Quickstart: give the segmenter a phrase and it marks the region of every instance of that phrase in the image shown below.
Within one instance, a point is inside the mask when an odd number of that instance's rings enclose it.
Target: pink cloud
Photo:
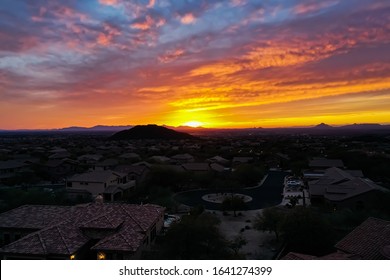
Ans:
[[[184,53],[185,53],[183,49],[177,49],[173,51],[168,51],[167,53],[163,55],[158,57],[158,60],[162,63],[168,63],[175,60],[184,55]]]
[[[302,14],[306,14],[319,11],[319,10],[333,6],[339,3],[339,1],[335,0],[330,0],[328,1],[317,2],[311,3],[306,3],[298,4],[298,5],[294,7],[294,13],[298,15]]]
[[[115,36],[117,36],[121,34],[120,30],[116,27],[107,23],[104,23],[103,30],[104,28],[104,32],[100,32],[98,35],[97,39],[97,43],[101,45],[106,46],[110,44],[113,40]]]
[[[149,0],[149,5],[148,3],[147,8],[151,8],[154,7],[155,3],[155,0]]]
[[[247,1],[245,0],[231,0],[231,5],[235,7],[239,6],[243,6],[243,5],[247,4]]]
[[[186,14],[180,18],[180,21],[184,24],[190,24],[195,22],[196,20],[195,16],[191,13],[188,13]]]
[[[99,0],[99,3],[103,5],[111,6],[115,6],[118,5],[118,0]]]

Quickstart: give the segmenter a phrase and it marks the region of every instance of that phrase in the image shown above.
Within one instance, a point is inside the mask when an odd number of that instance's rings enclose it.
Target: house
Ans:
[[[310,198],[312,203],[320,202],[324,201],[332,205],[336,209],[340,207],[347,207],[364,208],[366,203],[372,199],[374,192],[385,191],[385,189],[377,185],[370,180],[359,177],[355,177],[349,173],[336,167],[333,167],[326,170],[324,174],[320,179],[311,181],[308,182]]]
[[[0,161],[0,183],[5,182],[9,179],[18,175],[24,172],[28,172],[30,170],[29,165],[30,167],[31,162],[25,160],[13,159],[15,160]]]
[[[0,229],[1,239],[4,245],[0,249],[0,255],[2,259],[134,259],[140,259],[143,251],[149,249],[155,240],[158,233],[162,230],[164,222],[164,208],[154,205],[108,204],[98,200],[94,203],[71,206],[51,206],[25,205],[7,212],[0,214]]]
[[[135,153],[125,153],[121,155],[120,154],[119,158],[125,160],[135,161],[139,161],[141,158],[139,154]]]
[[[206,160],[211,163],[217,163],[223,165],[227,165],[229,164],[229,160],[226,159],[220,156],[215,156]]]
[[[335,159],[317,158],[313,158],[313,159],[309,161],[309,169],[303,171],[304,178],[308,181],[311,180],[315,180],[320,178],[324,176],[325,170],[326,170],[332,167],[336,167],[341,169],[345,169],[344,163],[341,161],[343,160]],[[349,172],[354,174],[354,171]]]
[[[150,171],[150,167],[143,165],[119,165],[113,170],[127,175],[128,180],[134,180],[136,184],[136,186],[138,186],[146,179],[147,175]]]
[[[149,157],[148,161],[152,162],[153,163],[168,163],[172,160],[168,157],[164,156],[152,156],[150,157]]]
[[[69,196],[74,198],[80,196],[84,197],[86,196],[91,198],[95,197],[99,195],[103,195],[105,201],[114,201],[121,200],[125,194],[127,194],[135,188],[135,180],[130,180],[127,174],[114,171],[110,170],[106,170],[102,171],[93,171],[85,173],[75,175],[67,179],[66,186]]]
[[[37,164],[37,166],[40,170],[48,173],[53,180],[76,173],[80,165],[77,161],[66,158],[64,159],[50,159],[48,160],[44,163]]]
[[[304,183],[302,179],[292,176],[286,176],[284,179],[284,183],[282,205],[293,206],[297,205],[301,205],[305,206],[310,204],[310,201],[308,200],[309,196],[308,189],[307,191],[304,187]],[[295,205],[292,205],[292,204],[294,200]]]
[[[178,164],[182,164],[187,163],[194,162],[194,157],[191,155],[187,153],[185,154],[178,154],[171,157],[172,161]]]
[[[58,152],[53,154],[48,157],[50,159],[63,159],[71,157],[71,155],[68,151],[64,151],[62,152]]]
[[[106,159],[104,160],[96,163],[92,166],[92,170],[108,170],[112,169],[119,164],[118,160],[114,159]]]
[[[233,165],[237,165],[251,163],[253,161],[253,157],[234,157],[232,161]]]
[[[345,167],[343,161],[339,159],[335,159],[317,158],[313,158],[313,159],[309,161],[309,167],[312,169],[325,169],[333,167],[342,168],[344,168]]]
[[[212,170],[209,163],[184,163],[186,164],[182,164],[182,166],[186,171],[200,174],[202,173],[206,173]]]
[[[324,170],[314,170],[308,169],[310,170],[305,170],[303,171],[303,175],[306,181],[315,180],[322,178],[324,176],[326,169]],[[363,178],[365,177],[362,171],[363,170],[352,170],[344,169],[345,173],[346,172],[354,177],[358,177]]]
[[[78,161],[80,161],[80,162],[88,165],[92,165],[98,162],[102,157],[102,155],[98,154],[85,154],[87,155],[83,155],[79,157],[78,156]]]
[[[217,163],[212,163],[211,162],[210,167],[213,171],[220,172],[224,172],[229,171],[229,168],[225,168],[225,167]]]
[[[370,217],[342,239],[335,245],[336,252],[323,256],[316,256],[298,253],[294,252],[290,252],[281,259],[286,260],[361,260],[390,260],[390,221]]]
[[[336,244],[335,247],[338,251],[347,254],[351,254],[359,256],[359,259],[371,260],[386,259],[390,259],[390,221],[370,217]]]

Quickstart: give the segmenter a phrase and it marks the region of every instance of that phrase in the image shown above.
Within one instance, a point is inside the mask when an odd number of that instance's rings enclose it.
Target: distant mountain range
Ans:
[[[205,135],[248,135],[271,134],[292,134],[296,133],[317,134],[344,134],[385,133],[390,133],[390,125],[384,125],[373,123],[354,124],[341,126],[333,126],[323,123],[317,125],[308,127],[292,127],[270,128],[263,128],[259,127],[255,128],[244,128],[240,129],[228,128],[213,128],[195,127],[183,126],[175,127],[163,125],[161,127],[178,132],[190,134],[198,136]],[[115,126],[98,125],[91,127],[81,127],[75,126],[57,129],[27,130],[29,129],[17,130],[0,130],[3,133],[24,132],[28,133],[31,132],[40,132],[49,133],[53,132],[76,133],[114,133],[130,129],[134,127],[146,127],[144,126],[137,126],[129,125]],[[158,125],[149,125],[152,127],[156,127]]]
[[[77,131],[100,131],[115,132],[123,130],[132,128],[134,126],[129,125],[125,126],[111,126],[99,125],[95,125],[97,126],[89,127],[90,128],[84,127],[80,127],[74,126],[65,128],[57,129],[60,131],[79,132]]]
[[[333,129],[344,130],[348,129],[365,130],[372,130],[389,129],[390,127],[390,125],[385,125],[377,124],[373,123],[355,124],[340,126],[334,127],[336,126],[331,126],[327,124],[323,123],[320,124],[315,126],[312,128],[319,129]]]
[[[109,138],[109,140],[119,140],[142,139],[155,139],[172,140],[191,139],[195,139],[196,137],[186,133],[173,130],[162,126],[152,125],[138,125],[126,130],[121,131],[116,133]]]

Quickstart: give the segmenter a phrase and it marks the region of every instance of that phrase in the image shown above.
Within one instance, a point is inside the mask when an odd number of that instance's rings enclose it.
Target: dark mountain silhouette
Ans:
[[[339,128],[346,129],[354,129],[363,130],[367,130],[388,129],[389,127],[389,126],[377,124],[375,123],[368,123],[358,124],[354,123],[356,124],[342,126]]]
[[[139,125],[130,129],[121,131],[116,133],[109,138],[111,140],[119,140],[142,139],[163,139],[167,140],[190,139],[194,139],[195,137],[189,134],[181,132],[176,131],[162,126],[152,125]]]
[[[317,125],[313,128],[318,129],[332,129],[335,128],[327,124],[323,123]]]

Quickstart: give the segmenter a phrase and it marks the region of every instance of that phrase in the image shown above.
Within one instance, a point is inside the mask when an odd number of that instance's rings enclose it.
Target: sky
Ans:
[[[37,129],[73,126],[156,124],[238,128],[247,127],[280,127],[314,125],[322,122],[335,125],[355,123],[375,123],[390,124],[390,1],[384,0],[301,0],[213,0],[32,0],[0,0],[0,129]]]

